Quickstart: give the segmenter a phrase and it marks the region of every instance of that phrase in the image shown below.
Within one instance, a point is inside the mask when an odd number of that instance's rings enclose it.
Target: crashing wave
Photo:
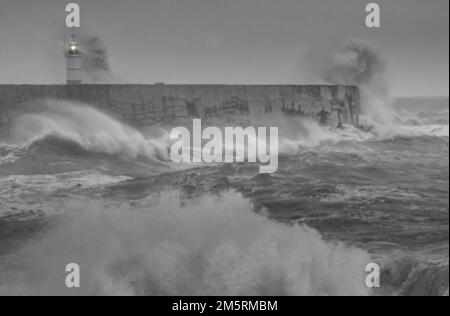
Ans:
[[[27,146],[48,137],[54,137],[70,141],[78,145],[86,151],[97,153],[103,153],[111,155],[120,155],[129,158],[135,158],[144,157],[151,160],[162,159],[167,159],[167,133],[160,129],[158,137],[150,138],[145,136],[136,129],[126,125],[95,109],[85,105],[59,101],[47,101],[45,110],[38,113],[28,113],[21,116],[17,119],[12,131],[14,142]]]
[[[60,294],[67,290],[61,282],[64,278],[64,266],[75,258],[82,269],[84,283],[79,294],[134,295],[366,295],[371,294],[364,282],[365,277],[364,268],[370,260],[369,255],[361,250],[343,245],[324,242],[318,232],[305,226],[289,226],[271,221],[252,212],[253,205],[239,194],[230,192],[218,197],[203,197],[180,205],[179,200],[170,196],[162,199],[154,198],[151,205],[139,208],[129,206],[105,205],[100,202],[89,202],[71,201],[64,204],[65,212],[57,227],[38,240],[33,241],[17,254],[9,257],[11,261],[3,264],[3,271],[0,277],[0,293],[33,294]]]

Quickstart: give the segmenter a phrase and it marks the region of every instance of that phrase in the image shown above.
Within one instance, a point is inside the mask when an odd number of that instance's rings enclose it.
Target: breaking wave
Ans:
[[[49,101],[42,112],[22,115],[13,129],[13,145],[0,144],[0,158],[7,163],[29,152],[41,151],[45,157],[57,150],[66,163],[72,155],[94,154],[93,164],[86,168],[86,157],[82,156],[84,172],[41,176],[44,167],[39,165],[39,176],[8,177],[4,182],[4,192],[19,193],[12,200],[21,200],[28,191],[43,199],[39,188],[56,189],[48,194],[62,195],[61,201],[50,195],[52,203],[43,208],[46,218],[44,231],[27,239],[26,245],[14,253],[0,258],[0,294],[65,294],[67,290],[61,280],[65,280],[64,265],[74,261],[81,265],[82,287],[76,294],[176,295],[291,295],[448,294],[448,261],[435,265],[415,259],[407,260],[402,255],[398,261],[384,262],[382,280],[386,293],[371,292],[364,285],[364,267],[374,260],[367,252],[344,244],[325,241],[317,231],[306,226],[277,223],[252,212],[255,208],[250,200],[238,193],[228,192],[216,197],[217,191],[205,191],[200,179],[181,172],[180,177],[189,181],[198,193],[181,198],[171,191],[164,196],[156,195],[166,182],[160,179],[148,181],[156,186],[143,190],[143,194],[155,194],[140,200],[108,200],[93,200],[84,194],[93,187],[127,179],[125,169],[111,162],[120,172],[106,176],[101,172],[93,173],[100,161],[96,154],[103,154],[110,160],[109,155],[133,159],[142,158],[161,161],[167,159],[168,137],[166,129],[155,128],[150,131],[138,131],[88,106],[69,102]],[[448,145],[448,123],[441,124],[426,114],[426,121],[414,122],[414,115],[404,116],[394,124],[382,124],[366,116],[361,118],[362,128],[346,126],[342,129],[321,126],[315,121],[275,115],[265,118],[251,118],[250,126],[280,126],[280,149],[282,153],[295,153],[306,148],[316,150],[319,145],[358,142],[355,146],[332,146],[331,151],[356,150],[363,156],[380,155],[387,156],[384,148],[392,143],[397,148],[404,144],[416,151],[409,138],[423,145]],[[375,192],[381,197],[399,201],[405,198],[402,190],[393,191],[396,187],[373,186],[370,179],[370,186],[355,190],[339,187],[335,195],[329,193],[327,202],[346,203],[356,197],[364,200]],[[123,183],[127,194],[142,188],[142,182]],[[308,195],[309,190],[301,191],[305,181],[293,182],[297,194]],[[270,181],[258,188],[267,196],[267,186],[279,187]],[[340,163],[339,156],[329,155],[324,155],[334,163]],[[370,147],[375,139],[377,146],[382,145],[380,153]],[[179,189],[183,182],[175,181],[168,187]],[[78,195],[66,195],[67,191],[75,191],[73,185],[79,187]],[[302,207],[295,195],[294,200],[295,212]],[[289,172],[301,177],[302,168]],[[219,180],[230,183],[225,172]],[[144,173],[139,165],[136,174],[140,177]],[[299,167],[296,159],[288,168]],[[32,220],[41,213],[31,212]],[[106,196],[116,196],[106,189]],[[173,180],[175,172],[166,175]],[[8,175],[13,166],[6,166]],[[40,227],[38,221],[29,224]],[[19,237],[9,243],[16,244]]]
[[[238,193],[228,192],[219,197],[207,196],[180,204],[179,199],[166,192],[170,196],[154,199],[152,205],[139,207],[106,205],[101,202],[90,202],[71,201],[64,206],[65,211],[56,228],[25,247],[1,264],[0,284],[0,294],[70,294],[61,281],[65,279],[63,267],[74,260],[80,265],[82,284],[77,294],[102,295],[366,295],[370,294],[364,283],[364,268],[371,261],[368,254],[359,249],[323,241],[319,233],[305,226],[289,226],[271,221],[252,212],[253,205]]]
[[[45,101],[44,108],[41,112],[24,114],[18,118],[12,130],[12,145],[2,144],[0,148],[0,165],[13,162],[31,148],[35,149],[53,143],[53,148],[59,151],[66,149],[74,152],[85,151],[89,153],[107,154],[132,159],[143,158],[154,161],[163,162],[170,161],[168,156],[171,142],[169,138],[169,127],[152,127],[145,132],[129,126],[87,105],[65,101]],[[279,154],[294,154],[306,148],[310,149],[324,144],[333,145],[343,142],[362,142],[374,140],[391,140],[399,137],[404,138],[432,137],[443,138],[449,138],[449,125],[436,122],[436,113],[433,121],[428,117],[426,122],[417,121],[414,113],[409,112],[396,115],[391,122],[380,122],[367,115],[361,115],[360,120],[361,126],[346,125],[342,128],[335,128],[321,125],[312,119],[289,117],[279,113],[260,118],[255,117],[246,119],[244,123],[239,121],[233,122],[218,119],[212,122],[205,122],[203,128],[211,125],[223,128],[227,126],[279,126]],[[248,139],[248,144],[253,143],[259,144],[260,139]],[[245,144],[235,144],[236,148],[242,148],[246,150]]]
[[[75,143],[85,150],[90,152],[121,156],[134,159],[142,157],[152,160],[167,160],[167,145],[168,133],[159,128],[152,138],[145,136],[136,129],[126,125],[95,109],[86,105],[69,102],[49,100],[45,104],[45,108],[42,112],[25,114],[19,117],[15,123],[12,132],[14,142],[23,146],[28,146],[49,137],[57,138]]]

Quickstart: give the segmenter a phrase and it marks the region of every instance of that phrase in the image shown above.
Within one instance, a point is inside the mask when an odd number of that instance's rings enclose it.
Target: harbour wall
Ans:
[[[84,103],[99,109],[130,125],[137,127],[160,123],[173,124],[191,118],[210,119],[216,117],[250,116],[254,117],[272,115],[278,113],[291,116],[310,117],[329,125],[348,124],[359,125],[360,103],[359,89],[353,86],[309,85],[166,85],[162,84],[150,85],[84,85],[0,85],[0,134],[8,133],[16,118],[24,113],[41,110],[46,99],[66,100]]]

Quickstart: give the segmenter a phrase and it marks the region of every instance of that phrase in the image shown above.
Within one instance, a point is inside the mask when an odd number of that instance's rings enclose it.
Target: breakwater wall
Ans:
[[[38,111],[42,105],[42,100],[49,99],[76,101],[88,104],[105,112],[124,122],[136,127],[149,125],[157,123],[166,123],[170,124],[193,117],[205,119],[224,116],[261,116],[279,113],[291,116],[311,117],[320,121],[324,124],[335,125],[340,123],[359,125],[358,118],[360,111],[360,99],[358,87],[352,86],[304,85],[165,85],[161,84],[151,85],[86,85],[0,85],[0,134],[8,133],[16,118],[21,114],[32,111]]]

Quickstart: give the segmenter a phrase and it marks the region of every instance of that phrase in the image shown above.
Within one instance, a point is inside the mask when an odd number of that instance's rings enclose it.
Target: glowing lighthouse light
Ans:
[[[67,84],[71,85],[76,84],[82,84],[82,66],[81,55],[78,44],[75,40],[75,35],[71,35],[71,40],[68,44],[66,52],[66,68]]]
[[[76,53],[78,48],[77,45],[78,44],[73,43],[71,45],[70,43],[69,49],[72,54],[75,54]]]

